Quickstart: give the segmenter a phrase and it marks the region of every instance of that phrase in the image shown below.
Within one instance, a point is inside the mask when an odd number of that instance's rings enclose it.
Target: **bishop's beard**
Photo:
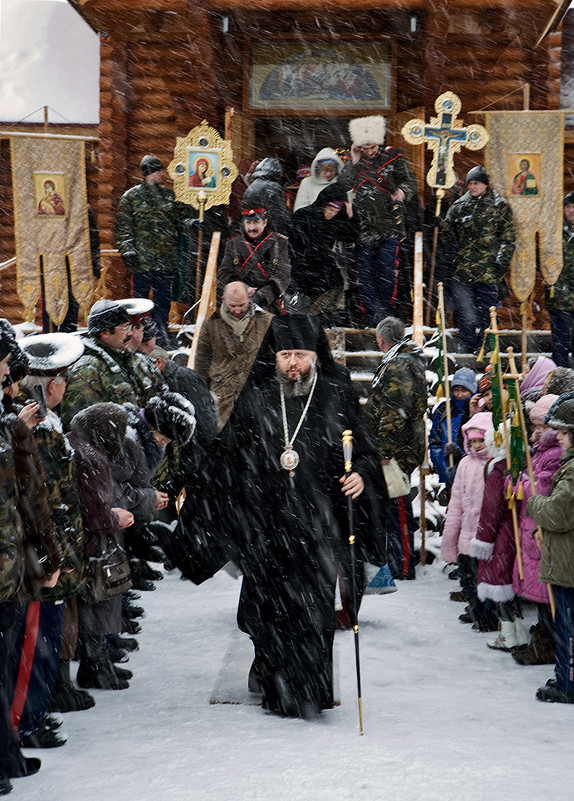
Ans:
[[[285,397],[296,397],[305,396],[309,394],[313,380],[317,370],[316,362],[313,362],[310,367],[307,373],[301,375],[297,378],[293,379],[280,370],[278,366],[276,368],[276,376],[280,386],[282,387]]]

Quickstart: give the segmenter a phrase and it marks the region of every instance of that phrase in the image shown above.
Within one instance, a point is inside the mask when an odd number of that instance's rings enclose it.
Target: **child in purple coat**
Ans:
[[[513,652],[513,657],[519,664],[528,665],[553,663],[555,656],[553,625],[550,609],[547,585],[539,580],[540,550],[534,538],[536,524],[527,512],[527,503],[532,494],[529,476],[526,471],[523,476],[524,498],[519,507],[520,539],[523,568],[523,579],[519,578],[518,563],[514,564],[513,584],[516,594],[534,603],[538,612],[538,622],[533,630],[531,642],[526,649]],[[533,445],[532,467],[537,493],[544,496],[549,496],[552,485],[552,477],[561,464],[562,450],[557,440],[556,430],[547,426],[543,420],[558,396],[554,395],[543,395],[529,413],[531,428],[531,441]]]
[[[483,502],[476,536],[470,544],[470,554],[479,559],[477,592],[480,601],[491,604],[496,609],[498,633],[494,640],[487,642],[488,647],[499,650],[509,651],[526,645],[527,640],[519,604],[512,583],[513,567],[516,554],[516,546],[513,520],[506,496],[506,450],[504,442],[496,446],[494,429],[490,427],[485,434],[485,446],[493,459],[488,463]],[[507,424],[506,437],[511,432]]]

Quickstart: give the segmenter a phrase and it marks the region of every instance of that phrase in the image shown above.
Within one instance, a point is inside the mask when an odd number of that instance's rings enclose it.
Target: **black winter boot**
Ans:
[[[11,783],[8,778],[0,778],[0,795],[6,795],[11,792],[13,788]]]
[[[33,757],[25,757],[20,751],[17,755],[11,754],[10,757],[10,762],[8,770],[10,778],[19,778],[33,775],[38,772],[41,766],[41,760]]]
[[[80,687],[87,688],[117,690],[127,689],[129,685],[128,681],[118,678],[108,653],[104,637],[92,635],[83,635],[81,646],[81,657],[77,675],[77,682]]]
[[[95,705],[95,700],[87,691],[78,689],[73,683],[70,676],[70,660],[60,660],[58,672],[54,689],[49,705],[49,712],[59,712],[82,711],[91,708]]]
[[[123,637],[118,634],[111,634],[107,636],[108,644],[112,646],[129,652],[133,652],[139,650],[139,644],[136,638],[128,637]]]

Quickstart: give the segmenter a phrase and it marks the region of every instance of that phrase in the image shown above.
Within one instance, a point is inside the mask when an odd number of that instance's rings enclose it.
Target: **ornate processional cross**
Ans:
[[[458,96],[452,92],[445,92],[435,100],[435,110],[438,116],[432,117],[428,125],[424,120],[414,119],[405,124],[402,129],[402,135],[409,144],[415,145],[425,143],[429,149],[435,151],[431,167],[427,174],[427,185],[443,192],[437,191],[437,196],[442,197],[445,190],[454,185],[456,178],[453,166],[454,153],[459,152],[462,146],[472,150],[482,149],[488,141],[488,133],[483,126],[475,124],[464,127],[463,122],[457,116],[461,109],[461,102]]]
[[[435,216],[439,218],[442,199],[447,189],[453,186],[456,180],[453,164],[453,156],[464,146],[471,150],[479,150],[485,146],[489,138],[487,131],[483,126],[475,124],[464,127],[462,120],[456,118],[461,109],[461,100],[454,92],[445,92],[436,99],[435,104],[436,117],[432,117],[428,125],[423,119],[412,119],[402,127],[402,135],[409,144],[417,145],[425,143],[430,150],[434,151],[433,161],[426,177],[427,184],[436,190]],[[438,234],[436,225],[433,232],[433,242],[425,323],[430,325]]]

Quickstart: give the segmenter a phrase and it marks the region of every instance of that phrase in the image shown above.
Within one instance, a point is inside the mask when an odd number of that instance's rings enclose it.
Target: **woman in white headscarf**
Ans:
[[[323,148],[315,157],[312,163],[310,175],[303,179],[298,190],[294,205],[294,211],[312,204],[317,198],[322,189],[330,184],[335,183],[343,167],[343,162],[332,148]]]

